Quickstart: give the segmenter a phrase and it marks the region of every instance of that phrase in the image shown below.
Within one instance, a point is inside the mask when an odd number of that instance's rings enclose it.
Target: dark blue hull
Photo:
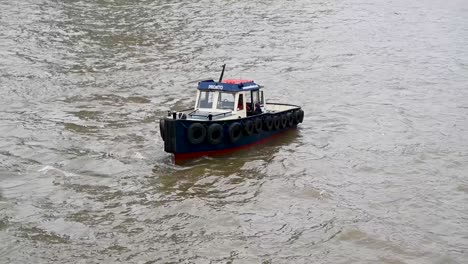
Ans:
[[[296,128],[298,123],[302,122],[303,116],[303,111],[297,108],[288,111],[273,113],[266,113],[249,117],[222,121],[194,120],[175,119],[167,118],[160,121],[161,133],[164,140],[164,147],[166,152],[173,153],[176,161],[191,159],[203,156],[210,156],[224,154],[228,153],[254,145],[259,144],[278,135],[287,130]]]

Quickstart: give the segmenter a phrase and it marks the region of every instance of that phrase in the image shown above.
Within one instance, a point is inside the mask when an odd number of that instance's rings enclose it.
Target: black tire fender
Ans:
[[[277,115],[273,117],[273,126],[275,130],[277,130],[281,128],[281,120],[280,116]]]
[[[256,133],[260,133],[262,130],[262,122],[261,118],[257,117],[256,119],[255,117],[254,123],[255,131]]]
[[[244,124],[244,130],[247,135],[251,135],[254,131],[254,124],[251,120],[247,120]]]
[[[206,137],[207,132],[205,126],[200,123],[194,123],[190,125],[187,132],[188,139],[191,144],[199,144],[203,142]]]
[[[281,128],[285,128],[287,125],[287,120],[288,122],[286,115],[287,114],[282,114],[280,118],[281,118]]]
[[[296,110],[296,112],[295,110],[293,114],[294,118],[294,123],[297,124],[299,123],[300,119],[300,110]]]
[[[265,115],[264,122],[264,126],[267,131],[269,131],[273,129],[273,120],[272,116],[268,115],[266,117]]]
[[[287,117],[288,123],[287,123],[289,127],[292,127],[294,124],[294,118],[292,113],[290,112],[289,111],[286,115]]]
[[[160,134],[162,138],[164,142],[165,140],[165,121],[164,119],[160,119],[159,123],[160,133]]]
[[[233,122],[229,127],[228,132],[229,138],[232,143],[236,142],[241,138],[242,134],[242,127],[240,123],[238,122]]]
[[[302,123],[304,118],[304,111],[303,110],[299,110],[300,115],[299,113],[300,116],[299,117],[299,123]]]
[[[223,127],[221,124],[215,123],[209,126],[207,130],[207,141],[211,144],[215,145],[220,143],[222,142],[224,133],[223,132]]]

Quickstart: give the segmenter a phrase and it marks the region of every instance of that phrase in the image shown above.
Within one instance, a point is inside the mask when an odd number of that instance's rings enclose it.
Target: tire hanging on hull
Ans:
[[[203,142],[206,136],[207,131],[206,130],[205,126],[199,123],[194,123],[190,125],[188,129],[187,136],[190,143],[195,145]]]
[[[255,133],[261,133],[262,129],[262,122],[261,118],[257,117],[254,122],[255,126],[254,125],[255,129]]]
[[[299,123],[302,123],[304,118],[304,111],[303,110],[299,110]]]
[[[275,130],[279,130],[281,127],[281,120],[280,116],[274,116],[273,119],[273,126]]]
[[[163,141],[165,141],[165,126],[164,128],[165,123],[164,119],[160,119],[159,124],[160,132],[161,138],[162,136]]]
[[[207,140],[210,144],[214,145],[219,144],[222,142],[223,138],[223,126],[219,124],[216,123],[209,126],[207,132]]]
[[[264,126],[267,131],[269,131],[273,129],[274,123],[273,125],[273,120],[272,116],[268,115],[264,118]]]
[[[296,124],[300,123],[300,110],[297,110],[293,112],[294,122]]]
[[[241,137],[242,135],[242,127],[240,123],[236,122],[234,122],[229,126],[228,133],[230,141],[233,143],[237,142]]]
[[[291,127],[294,125],[294,118],[292,113],[290,112],[286,114],[287,120],[288,120],[287,123],[288,126]]]
[[[254,124],[251,120],[247,120],[244,124],[244,130],[247,135],[252,135],[252,134],[254,131]]]
[[[281,128],[285,128],[287,125],[287,119],[286,114],[282,114],[280,117],[281,121]]]

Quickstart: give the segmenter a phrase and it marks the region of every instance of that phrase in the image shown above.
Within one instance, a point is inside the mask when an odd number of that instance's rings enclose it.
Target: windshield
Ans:
[[[203,91],[200,93],[200,97],[197,106],[198,104],[198,108],[212,108],[213,104],[214,97],[214,93],[213,92]]]
[[[225,109],[234,110],[234,108],[235,94],[233,93],[220,92],[218,99],[217,108],[220,109]]]

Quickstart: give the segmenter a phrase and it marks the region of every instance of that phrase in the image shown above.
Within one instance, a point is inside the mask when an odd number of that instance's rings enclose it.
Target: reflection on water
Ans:
[[[275,155],[278,154],[278,149],[289,145],[298,140],[300,131],[295,129],[286,131],[283,135],[272,140],[261,146],[256,146],[229,154],[218,157],[205,157],[187,162],[180,166],[175,165],[165,166],[156,165],[153,169],[154,175],[159,177],[154,177],[156,182],[152,183],[158,186],[158,192],[177,195],[184,199],[190,197],[203,197],[222,198],[233,196],[229,191],[249,180],[258,181],[267,175],[266,167],[271,163],[275,163]]]
[[[259,1],[61,1],[0,1],[0,203],[0,263],[406,263],[464,263],[468,256],[466,227],[468,196],[467,168],[468,63],[467,4],[462,1],[441,2],[434,0],[366,2],[360,0],[315,2],[300,0],[285,2]],[[301,105],[306,113],[305,121],[295,130],[266,144],[221,157],[194,160],[182,165],[172,165],[172,157],[164,152],[157,122],[171,108],[178,110],[191,108],[197,80],[216,77],[223,62],[228,65],[226,78],[251,78],[265,86],[267,100]]]

